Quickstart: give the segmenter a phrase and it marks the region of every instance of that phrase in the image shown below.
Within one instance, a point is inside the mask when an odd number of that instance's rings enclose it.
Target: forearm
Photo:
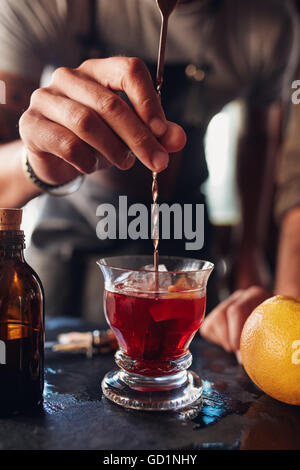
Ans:
[[[0,144],[0,207],[22,207],[29,201],[41,193],[39,189],[27,178],[23,169],[21,156],[22,144],[22,140],[18,140],[8,143]]]
[[[271,204],[274,182],[274,172],[277,149],[280,139],[282,111],[278,104],[266,109],[247,108],[244,113],[244,120],[239,139],[237,163],[237,180],[240,197],[242,216],[236,239],[236,244],[234,256],[233,289],[245,289],[252,285],[257,285],[266,288],[271,288],[271,278],[269,270],[264,260],[264,251],[268,238],[268,229],[271,212]]]
[[[279,294],[295,296],[300,296],[300,207],[298,206],[287,213],[282,220],[278,254],[275,287],[275,293]]]
[[[262,244],[262,232],[259,219],[259,203],[261,200],[261,196],[263,184],[264,168],[265,170],[264,160],[259,158],[263,155],[262,148],[264,148],[261,142],[254,141],[249,138],[245,137],[239,140],[239,149],[237,169],[237,182],[241,211],[241,220],[239,238],[240,245],[244,246],[246,249],[254,245]]]
[[[252,246],[263,248],[266,237],[271,210],[271,204],[274,186],[274,171],[277,151],[280,143],[282,115],[282,107],[275,105],[265,110],[248,110],[245,117],[245,130],[240,137],[238,149],[237,170],[237,180],[240,197],[242,214],[242,220],[240,238],[241,245],[247,249]]]

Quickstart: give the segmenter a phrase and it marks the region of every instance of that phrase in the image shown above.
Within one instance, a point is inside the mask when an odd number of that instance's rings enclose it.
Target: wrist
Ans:
[[[289,281],[288,283],[284,283],[284,281],[280,281],[282,282],[276,282],[275,284],[274,291],[274,295],[281,295],[295,297],[300,297],[300,287],[298,282],[293,282]]]
[[[30,166],[35,176],[40,180],[47,185],[52,186],[56,186],[60,185],[67,184],[73,180],[81,174],[81,173],[72,166],[68,164],[62,159],[50,154],[45,153],[40,155],[32,152],[24,145],[22,152],[23,161],[26,159]]]
[[[5,145],[5,146],[0,153],[6,156],[6,161],[3,172],[0,170],[1,176],[0,180],[1,192],[1,203],[3,207],[21,207],[23,206],[32,199],[40,195],[43,192],[33,184],[25,175],[22,163],[22,142],[18,140]],[[2,176],[6,175],[4,180],[2,182]]]
[[[30,195],[30,199],[38,196],[43,193],[42,192],[41,188],[38,188],[27,176],[24,170],[23,153],[23,145],[21,140],[21,146],[20,144],[19,151],[15,154],[14,158],[15,164],[15,169],[16,169],[18,173],[22,175],[22,178],[26,184],[22,185]]]
[[[27,149],[23,145],[22,154],[22,164],[25,175],[29,179],[31,183],[35,185],[40,192],[47,193],[54,196],[67,196],[74,193],[80,188],[82,184],[85,176],[81,174],[70,181],[65,182],[56,184],[51,184],[39,178],[30,163]]]

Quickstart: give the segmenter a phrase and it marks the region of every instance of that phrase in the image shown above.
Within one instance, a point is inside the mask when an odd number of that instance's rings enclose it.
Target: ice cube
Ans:
[[[160,291],[167,291],[172,279],[171,280],[171,276],[166,275],[160,276],[158,274],[158,286],[156,280],[156,276],[153,265],[147,265],[142,267],[140,271],[135,271],[127,272],[121,275],[117,280],[115,284],[116,288],[124,290],[126,292],[157,292],[157,286]],[[158,267],[158,272],[168,272],[166,266],[161,263]]]
[[[168,272],[168,270],[164,264],[159,264],[158,269],[159,272]],[[147,271],[155,271],[154,265],[147,265],[142,268],[143,269]]]
[[[148,287],[148,279],[145,277],[152,274],[148,272],[146,276],[145,273],[139,271],[135,271],[133,272],[128,272],[122,275],[116,280],[115,285],[116,288],[126,292],[131,291],[142,291],[149,290]]]

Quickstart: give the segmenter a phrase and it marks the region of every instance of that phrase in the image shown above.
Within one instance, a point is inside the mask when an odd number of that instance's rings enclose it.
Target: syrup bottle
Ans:
[[[42,401],[43,387],[44,326],[44,313],[43,290],[41,283],[37,275],[25,261],[23,252],[25,247],[24,232],[20,229],[22,217],[22,209],[0,209],[0,415],[4,415],[22,411],[28,408],[39,405]]]

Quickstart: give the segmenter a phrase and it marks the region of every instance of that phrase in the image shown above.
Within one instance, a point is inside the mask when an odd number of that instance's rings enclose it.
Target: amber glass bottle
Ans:
[[[37,275],[25,261],[23,251],[25,246],[24,239],[24,232],[20,230],[22,211],[18,209],[0,209],[0,415],[21,411],[27,408],[38,405],[42,402],[43,384],[44,321],[43,304],[43,291],[41,283]]]

